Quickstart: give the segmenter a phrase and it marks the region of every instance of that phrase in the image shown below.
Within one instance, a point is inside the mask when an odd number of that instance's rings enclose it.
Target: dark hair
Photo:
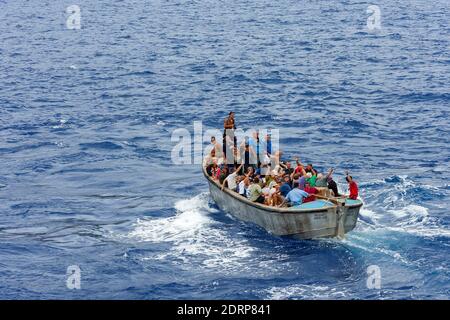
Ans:
[[[257,177],[256,176],[253,180],[254,183],[259,183],[259,178]]]
[[[234,114],[234,113],[235,112],[231,111],[230,110],[229,115]]]
[[[350,179],[352,179],[352,177],[348,175],[349,176],[345,176],[347,177],[345,178],[347,182],[350,182]]]

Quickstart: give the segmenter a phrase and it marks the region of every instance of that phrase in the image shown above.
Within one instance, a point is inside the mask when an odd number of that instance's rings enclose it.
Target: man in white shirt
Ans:
[[[228,188],[233,191],[236,191],[237,186],[237,182],[236,181],[238,172],[240,171],[243,165],[242,163],[238,168],[235,168],[234,172],[228,175],[224,180],[222,184],[222,190],[224,189],[225,185],[226,183],[228,187]]]

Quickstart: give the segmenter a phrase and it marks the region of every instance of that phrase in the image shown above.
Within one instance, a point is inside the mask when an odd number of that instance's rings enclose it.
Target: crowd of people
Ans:
[[[251,201],[271,206],[295,206],[314,201],[318,198],[333,198],[346,197],[356,200],[358,196],[358,185],[346,171],[346,178],[349,188],[349,195],[340,195],[337,184],[333,179],[334,168],[325,173],[320,173],[310,164],[304,164],[296,157],[294,166],[290,161],[282,161],[282,152],[278,150],[273,152],[270,133],[261,139],[257,130],[251,137],[247,138],[238,146],[234,132],[236,128],[233,111],[230,113],[224,122],[224,131],[222,143],[218,142],[215,137],[211,137],[212,149],[205,157],[203,164],[208,175],[219,182],[222,189],[227,188],[237,193]]]

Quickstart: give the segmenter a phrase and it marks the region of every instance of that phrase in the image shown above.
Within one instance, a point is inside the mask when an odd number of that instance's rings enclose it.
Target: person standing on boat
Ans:
[[[266,136],[265,141],[265,153],[266,151],[269,156],[272,154],[272,144],[271,135],[269,132]]]
[[[237,139],[234,132],[236,128],[234,116],[234,112],[232,110],[224,121],[223,145],[223,152],[225,157],[227,157],[227,141],[226,137],[228,136],[233,142],[235,148],[237,145]],[[233,164],[234,160],[230,159],[229,160]]]
[[[347,170],[346,175],[346,180],[348,183],[348,185],[350,193],[348,197],[349,198],[353,200],[356,200],[358,197],[358,188],[357,183],[353,180],[352,176],[349,175]]]
[[[243,152],[243,156],[240,158],[244,160],[244,172],[247,172],[248,168],[251,167],[254,169],[254,163],[257,156],[254,150],[247,141],[244,141],[245,144]]]
[[[215,136],[211,136],[211,140],[212,148],[211,153],[213,149],[217,158],[218,156],[218,158],[222,157],[222,146],[221,148],[220,143],[216,140]]]

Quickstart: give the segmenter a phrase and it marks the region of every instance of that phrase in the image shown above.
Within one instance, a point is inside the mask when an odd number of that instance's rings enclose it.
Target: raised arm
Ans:
[[[296,164],[298,166],[302,166],[303,168],[303,164],[300,162],[298,157],[295,158]]]
[[[325,177],[327,180],[329,178],[334,171],[334,169],[332,168],[330,168],[329,171]]]
[[[306,176],[306,172],[304,168],[303,167],[302,165],[302,175],[305,176]]]

